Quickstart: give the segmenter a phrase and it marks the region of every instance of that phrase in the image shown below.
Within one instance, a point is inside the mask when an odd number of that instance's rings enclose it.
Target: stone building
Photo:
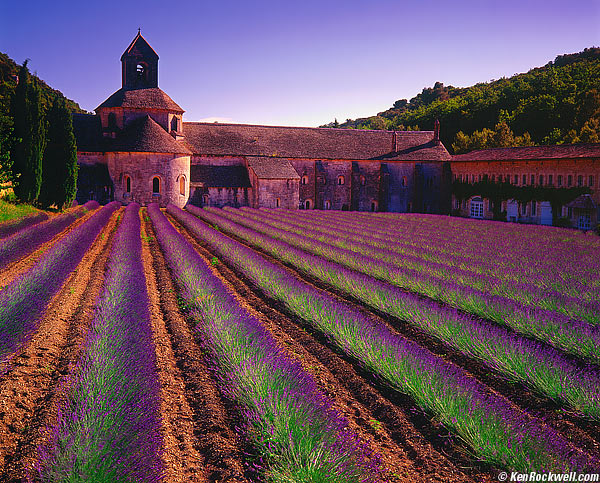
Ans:
[[[569,145],[542,146],[488,149],[453,156],[451,164],[453,179],[474,183],[484,179],[508,182],[517,186],[541,186],[561,188],[588,187],[591,193],[563,206],[560,215],[569,220],[571,225],[583,229],[595,228],[600,216],[600,144],[575,144]],[[552,224],[551,204],[547,201],[534,201],[524,204],[520,204],[513,200],[507,200],[503,207],[509,221],[542,224]],[[474,196],[462,203],[453,198],[453,209],[461,215],[479,218],[492,219],[492,212],[490,202],[480,196]]]
[[[158,56],[139,32],[122,56],[122,87],[96,108],[95,115],[75,114],[73,119],[80,167],[79,202],[94,198],[104,202],[113,199],[126,203],[134,200],[144,205],[156,200],[163,206],[170,202],[180,206],[191,203],[201,206],[248,206],[255,207],[444,213],[450,210],[450,155],[439,140],[439,124],[434,131],[376,131],[211,123],[183,122],[183,109],[158,87]]]

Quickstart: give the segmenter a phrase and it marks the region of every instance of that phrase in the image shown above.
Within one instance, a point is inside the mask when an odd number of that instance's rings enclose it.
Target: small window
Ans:
[[[474,183],[475,183],[475,176],[473,173],[471,176],[471,182]]]
[[[307,210],[311,208],[311,201],[309,200],[305,200],[304,205],[305,209],[307,209]]]
[[[514,184],[517,185],[518,185],[518,175],[514,175]]]
[[[482,180],[482,174],[479,174],[478,177],[478,181],[481,182]]]
[[[128,176],[126,176],[125,179],[126,191],[127,193],[131,193],[131,178]]]
[[[373,201],[371,203],[371,211],[373,212],[377,211],[377,202]]]
[[[582,175],[578,175],[577,179],[577,183],[578,187],[582,187],[583,185],[583,177]]]
[[[534,216],[536,215],[537,209],[537,203],[534,201],[532,201],[531,204],[531,215]]]
[[[588,186],[590,187],[594,186],[593,185],[594,178],[593,175],[590,175],[589,177]]]
[[[330,201],[326,200],[324,203],[324,209],[327,210],[331,209],[331,205]]]
[[[306,175],[302,177],[301,181],[302,185],[307,185],[308,183],[308,175],[307,177]]]
[[[553,175],[551,174],[549,175],[548,176],[548,184],[549,186],[553,186]]]
[[[280,200],[280,198],[276,198],[276,207],[279,208],[281,203]]]
[[[539,185],[542,186],[544,185],[544,177],[545,176],[541,175],[539,177]]]
[[[401,181],[401,185],[402,187],[406,187],[407,185],[407,177],[405,176],[403,176]]]
[[[573,182],[573,177],[572,175],[568,175],[567,180],[567,186],[570,187],[572,186]]]
[[[180,176],[179,183],[180,195],[185,195],[185,188],[186,190],[185,183],[185,178],[184,176]]]
[[[365,176],[361,175],[360,178],[360,184],[361,186],[365,186],[366,184],[366,180]]]
[[[153,180],[152,184],[153,188],[153,194],[160,194],[160,180],[158,177],[154,177]]]
[[[202,196],[203,202],[203,206],[209,206],[209,195],[206,194]]]
[[[526,185],[527,183],[527,179],[525,174],[523,174],[522,177],[522,185]]]
[[[108,128],[113,131],[116,130],[117,126],[116,121],[116,115],[114,112],[110,112],[108,115]]]
[[[557,186],[560,187],[562,186],[562,175],[558,175],[557,178]]]
[[[535,185],[535,175],[533,174],[532,173],[530,178],[531,180],[531,184],[532,186]]]
[[[338,176],[337,180],[337,184],[339,185],[343,185],[345,184],[345,180],[344,176]]]
[[[178,131],[178,121],[176,116],[173,116],[171,122],[171,131]]]

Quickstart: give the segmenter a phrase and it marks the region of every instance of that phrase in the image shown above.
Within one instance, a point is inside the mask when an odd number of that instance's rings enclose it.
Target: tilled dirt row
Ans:
[[[35,251],[24,257],[9,264],[0,271],[0,290],[4,287],[31,268],[48,249],[78,226],[84,223],[100,209],[89,211],[51,239],[38,247]]]
[[[37,449],[47,436],[45,429],[55,421],[58,404],[66,389],[62,383],[80,356],[82,341],[93,317],[94,306],[102,288],[105,271],[119,211],[112,216],[76,269],[68,278],[59,292],[50,303],[37,331],[27,345],[21,349],[12,361],[10,370],[0,380],[0,481],[7,482],[23,481],[29,476],[34,477]]]
[[[203,349],[178,306],[177,290],[155,235],[151,222],[144,216],[144,259],[152,310],[154,335],[156,343],[162,396],[162,414],[164,425],[165,454],[164,459],[168,468],[166,481],[205,482],[246,482],[255,480],[245,464],[244,454],[252,451],[234,430],[237,424],[236,411],[232,404],[220,395],[214,375],[210,369]]]
[[[383,388],[359,367],[357,363],[336,352],[319,334],[312,333],[305,323],[287,312],[278,304],[269,300],[241,274],[222,262],[213,267],[213,271],[228,286],[236,297],[249,311],[257,316],[278,342],[314,376],[319,386],[333,401],[337,411],[347,419],[350,427],[380,455],[387,472],[386,481],[396,482],[445,481],[494,481],[492,470],[481,466],[465,455],[464,449],[456,446],[446,432],[423,414],[409,398],[400,397]],[[216,255],[208,246],[197,240],[181,225],[169,216],[171,221],[205,259],[210,260]]]
[[[252,246],[243,240],[228,234],[232,238],[259,253],[273,263],[285,269],[300,280],[328,293],[342,302],[350,304],[370,317],[377,317],[379,322],[387,324],[391,329],[420,344],[439,356],[461,367],[485,384],[493,391],[509,399],[511,403],[532,415],[541,419],[544,423],[558,431],[575,445],[596,458],[600,458],[600,423],[592,421],[565,408],[560,404],[534,392],[521,383],[515,382],[493,371],[479,360],[469,357],[429,335],[406,321],[397,318],[370,307],[366,307],[363,302],[305,273],[298,270],[290,264],[282,262],[263,251]],[[582,367],[588,366],[584,361],[578,360]]]

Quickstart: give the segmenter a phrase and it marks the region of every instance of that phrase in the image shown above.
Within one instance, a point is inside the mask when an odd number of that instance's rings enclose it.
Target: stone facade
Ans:
[[[450,210],[449,202],[440,193],[449,190],[449,179],[442,176],[450,156],[439,140],[439,127],[434,131],[398,132],[183,122],[183,109],[158,87],[158,56],[139,32],[122,56],[122,87],[96,108],[96,115],[74,115],[74,126],[77,139],[79,164],[93,177],[93,173],[105,173],[96,180],[88,179],[78,192],[78,201],[83,202],[86,197],[100,197],[104,200],[115,199],[125,203],[135,201],[143,205],[153,202],[183,206],[188,203],[204,206],[242,206],[296,209],[315,209],[446,213]]]

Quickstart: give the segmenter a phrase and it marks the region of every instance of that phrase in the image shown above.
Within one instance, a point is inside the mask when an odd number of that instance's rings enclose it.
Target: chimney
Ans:
[[[436,119],[434,125],[434,136],[433,140],[436,145],[440,145],[441,144],[439,134],[440,130],[440,126],[439,119]]]
[[[398,146],[397,133],[394,129],[393,133],[393,137],[392,150],[394,153],[398,152]]]

